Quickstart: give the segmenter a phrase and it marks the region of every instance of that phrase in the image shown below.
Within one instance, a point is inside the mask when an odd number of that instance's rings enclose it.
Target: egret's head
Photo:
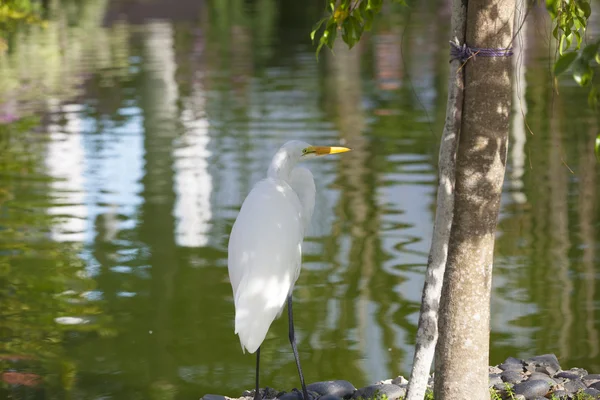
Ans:
[[[284,144],[275,155],[269,168],[269,176],[288,176],[291,170],[298,161],[320,156],[345,152],[350,151],[350,149],[345,147],[314,146],[302,141],[297,141],[293,140]]]
[[[339,153],[350,151],[351,149],[344,147],[319,146],[308,145],[302,149],[301,159],[309,158],[313,157]]]
[[[290,158],[297,161],[309,158],[320,156],[345,152],[350,151],[350,149],[345,147],[318,146],[314,146],[302,141],[289,141],[282,146],[281,150]]]

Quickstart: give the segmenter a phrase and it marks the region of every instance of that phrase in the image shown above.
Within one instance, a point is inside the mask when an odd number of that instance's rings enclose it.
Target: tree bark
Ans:
[[[425,394],[438,336],[438,312],[447,257],[448,245],[452,223],[454,202],[455,169],[457,145],[461,124],[461,118],[463,103],[464,75],[460,60],[451,61],[448,83],[448,98],[445,124],[440,146],[438,164],[439,178],[437,194],[436,212],[432,239],[423,291],[414,358],[408,387],[406,400],[422,400]],[[453,0],[452,7],[451,40],[457,39],[461,43],[465,42],[466,20],[466,0]]]
[[[436,351],[435,380],[435,400],[468,399],[472,400],[489,399],[488,379],[490,302],[494,238],[499,210],[502,185],[505,171],[511,102],[511,81],[512,63],[510,57],[476,57],[465,64],[465,86],[462,121],[456,165],[455,198],[454,216],[449,242],[448,257],[440,306],[439,339]],[[471,47],[486,48],[507,48],[512,41],[515,0],[468,0],[466,44]]]

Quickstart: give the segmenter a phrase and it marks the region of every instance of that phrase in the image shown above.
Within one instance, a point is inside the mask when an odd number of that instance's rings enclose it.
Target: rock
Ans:
[[[581,378],[583,382],[586,386],[588,386],[599,381],[600,381],[600,374],[589,374],[587,375],[586,375]]]
[[[503,382],[501,376],[502,375],[495,373],[497,374],[489,374],[489,387],[492,387],[497,384],[502,384]]]
[[[268,387],[263,388],[265,389],[259,389],[262,399],[273,399],[277,398],[280,394],[284,393]],[[243,392],[242,397],[254,397],[255,390],[251,390],[247,390]]]
[[[543,366],[551,366],[557,371],[561,370],[557,357],[553,354],[546,354],[544,355],[536,356],[531,358],[526,361],[529,364],[533,364],[538,367]]]
[[[524,370],[528,373],[534,373],[537,367],[533,364],[527,364],[524,366]]]
[[[489,374],[498,374],[502,373],[502,370],[497,366],[490,366],[488,370]]]
[[[304,398],[302,392],[296,389],[293,389],[292,391],[284,394],[277,397],[277,399],[282,400],[304,400]],[[321,397],[320,396],[317,392],[316,392],[309,390],[307,386],[307,388],[308,394],[311,399],[311,400],[315,400]],[[265,399],[264,396],[263,399]]]
[[[341,397],[336,396],[332,395],[324,395],[319,397],[318,400],[343,400],[343,398]]]
[[[525,375],[521,372],[508,370],[509,371],[504,371],[501,375],[501,377],[502,381],[510,383],[518,383],[524,380],[525,379]]]
[[[579,375],[581,377],[588,375],[588,371],[582,368],[571,368],[568,372],[574,373]]]
[[[515,394],[517,395],[512,396],[512,399],[517,400],[527,400],[527,398],[523,395],[519,394]]]
[[[331,381],[324,381],[312,383],[307,386],[307,391],[312,391],[317,393],[321,396],[329,395],[341,397],[351,397],[356,390],[356,388],[349,382],[345,380],[333,380]]]
[[[568,398],[568,393],[564,390],[555,390],[552,394],[554,397],[559,399],[560,400],[567,400]]]
[[[492,387],[497,391],[498,391],[502,392],[507,390],[507,387],[511,389],[515,386],[511,383],[498,383],[500,384],[496,384]]]
[[[600,381],[598,382],[596,382],[589,385],[589,388],[593,388],[594,389],[600,390]]]
[[[600,390],[593,388],[588,388],[584,390],[583,389],[583,393],[587,394],[594,397],[595,399],[599,397],[597,396],[600,396]]]
[[[512,357],[508,357],[504,362],[504,364],[516,364],[523,365],[523,360]]]
[[[544,365],[542,366],[536,367],[535,371],[538,372],[543,373],[549,376],[551,376],[555,374],[559,371],[559,369],[552,365]]]
[[[212,394],[206,394],[200,399],[203,400],[227,400],[228,398],[224,396],[220,395]]]
[[[524,395],[528,399],[537,396],[545,396],[550,389],[550,384],[543,380],[527,380],[529,381],[522,382],[515,385],[513,389],[516,394],[520,394]]]
[[[359,389],[353,394],[352,398],[355,399],[361,398],[368,399],[380,399],[385,395],[389,400],[393,400],[398,399],[406,395],[406,389],[396,385],[390,384],[385,384],[381,385],[373,385],[369,386]]]
[[[579,379],[582,377],[576,373],[569,371],[560,371],[554,375],[554,377],[559,378],[563,378],[571,380],[575,379]]]
[[[518,371],[522,372],[523,370],[523,365],[521,364],[508,363],[504,363],[498,366],[501,370],[506,371]]]
[[[557,382],[549,376],[543,373],[539,372],[534,372],[529,376],[528,380],[534,380],[538,379],[539,380],[543,380],[547,382],[552,386],[558,385],[557,384]]]
[[[405,386],[408,384],[408,380],[406,379],[402,376],[398,376],[397,378],[393,379],[391,383],[400,386]]]
[[[577,380],[573,380],[566,382],[563,384],[564,388],[564,390],[568,392],[569,393],[575,393],[580,390],[586,389],[586,385],[581,381]]]

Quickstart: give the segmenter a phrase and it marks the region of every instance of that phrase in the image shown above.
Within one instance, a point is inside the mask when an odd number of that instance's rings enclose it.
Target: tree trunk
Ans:
[[[511,81],[512,63],[510,57],[476,57],[465,64],[465,86],[462,121],[456,164],[455,199],[454,216],[449,243],[447,267],[445,273],[440,306],[439,339],[436,351],[435,380],[435,400],[453,400],[460,399],[481,400],[490,398],[488,386],[490,299],[494,240],[506,161],[511,103]],[[467,10],[467,27],[466,42],[468,46],[482,48],[509,48],[512,39],[515,0],[469,0]]]
[[[463,103],[464,75],[460,60],[455,60],[451,62],[448,81],[448,98],[445,124],[440,146],[438,164],[439,178],[437,194],[436,212],[432,238],[422,298],[414,358],[408,388],[406,400],[423,400],[425,393],[438,336],[438,312],[447,257],[448,245],[452,223],[454,202],[455,167],[457,143],[461,126],[461,118]],[[460,43],[464,43],[466,26],[466,3],[462,0],[453,0],[452,9],[452,15],[451,40],[458,39]]]

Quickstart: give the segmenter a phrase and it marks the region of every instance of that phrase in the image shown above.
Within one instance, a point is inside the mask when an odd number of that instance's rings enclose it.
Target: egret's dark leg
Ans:
[[[289,338],[295,358],[304,397],[304,400],[310,400],[307,391],[299,359],[299,356],[296,344],[293,320],[292,303],[292,297],[290,294],[288,297],[288,307],[289,329]]]
[[[259,370],[260,350],[260,346],[259,346],[256,353],[256,388],[255,393],[254,400],[262,400],[259,390]]]

